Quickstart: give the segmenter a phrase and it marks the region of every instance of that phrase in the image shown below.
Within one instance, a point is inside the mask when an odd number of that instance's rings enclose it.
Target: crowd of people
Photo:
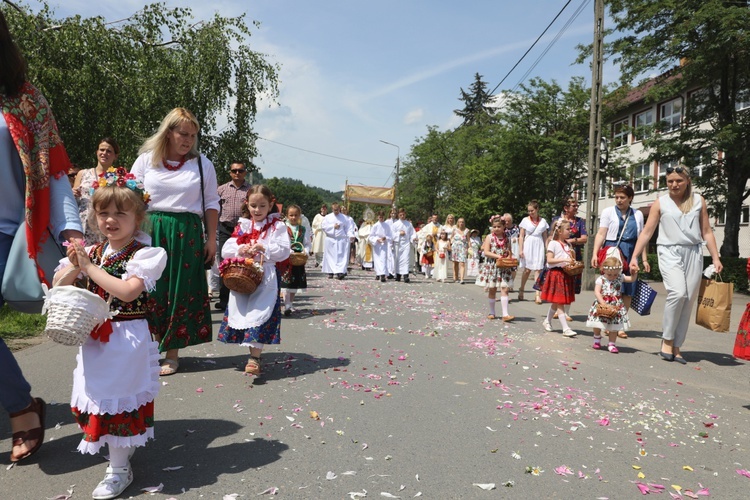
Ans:
[[[26,231],[29,255],[34,259],[47,230],[68,248],[51,281],[54,287],[82,283],[118,314],[95,329],[79,349],[70,406],[83,435],[78,451],[94,454],[106,445],[110,456],[104,478],[91,493],[94,499],[118,498],[134,479],[130,462],[135,451],[154,436],[154,400],[160,388],[159,378],[179,372],[180,350],[212,340],[211,297],[206,270],[237,265],[254,266],[260,278],[253,294],[229,288],[220,280],[215,308],[223,312],[217,340],[249,349],[245,372],[256,377],[262,374],[261,356],[265,345],[280,343],[282,316],[293,316],[295,295],[307,289],[307,261],[330,279],[345,280],[352,265],[361,266],[382,284],[390,278],[408,284],[415,272],[439,283],[472,280],[487,293],[490,320],[514,321],[510,305],[517,269],[522,269],[517,299],[521,301],[533,273],[536,304],[550,303],[541,327],[550,332],[556,318],[565,337],[575,337],[568,308],[582,290],[580,280],[571,269],[580,268],[588,236],[575,199],[566,200],[559,216],[547,223],[534,200],[528,202],[528,214],[517,227],[510,214],[490,216],[486,230],[466,228],[465,219],[449,214],[442,225],[435,213],[422,227],[414,228],[403,208],[386,212],[367,210],[358,227],[341,204],[322,205],[310,224],[298,205],[281,208],[269,187],[246,183],[247,166],[238,160],[229,166],[231,181],[218,187],[215,165],[195,148],[200,123],[188,109],[175,108],[165,116],[156,132],[144,142],[131,169],[114,166],[121,149],[113,137],[102,138],[96,149],[96,167],[77,170],[70,164],[46,99],[27,80],[23,58],[14,43],[2,43],[0,74],[0,169],[5,203],[0,208],[0,279],[4,274],[11,243],[18,229]],[[647,271],[646,248],[658,225],[657,255],[667,292],[660,358],[686,364],[681,352],[701,275],[702,249],[705,243],[717,272],[722,270],[704,199],[693,192],[689,170],[681,166],[666,170],[667,193],[652,205],[649,220],[631,207],[634,191],[627,185],[615,188],[615,206],[603,211],[590,265],[601,270],[585,325],[593,329],[594,349],[599,349],[606,333],[609,352],[617,353],[617,338],[627,338],[632,285],[642,267]],[[9,415],[13,432],[11,462],[23,461],[38,450],[44,441],[45,401],[31,396],[31,389],[8,346],[0,338],[0,401]],[[1,12],[0,40],[12,40]],[[495,314],[498,291],[502,314]]]

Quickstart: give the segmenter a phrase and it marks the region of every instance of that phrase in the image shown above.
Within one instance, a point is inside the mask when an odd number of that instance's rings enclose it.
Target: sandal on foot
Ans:
[[[597,349],[597,350],[601,348],[601,338],[603,337],[599,336],[601,337],[594,337],[594,343],[592,346],[593,349]]]
[[[244,372],[252,375],[259,376],[261,373],[261,369],[260,358],[251,356],[248,361],[245,367]]]
[[[488,314],[487,317],[488,320],[492,320],[496,319],[496,316],[492,314]]]
[[[550,332],[554,331],[553,330],[549,321],[545,318],[542,322],[542,327],[543,327],[545,331]]]
[[[119,468],[107,467],[104,479],[100,482],[92,493],[93,500],[108,500],[116,498],[122,494],[125,490],[133,481],[133,473],[129,463],[128,466]]]
[[[168,376],[177,373],[179,366],[179,360],[169,358],[165,358],[161,360],[161,366],[159,376]]]
[[[32,412],[37,414],[39,421],[39,426],[25,431],[18,431],[12,434],[12,447],[20,446],[29,441],[36,441],[35,445],[26,453],[22,455],[14,455],[11,451],[10,462],[17,462],[27,458],[37,452],[43,443],[45,427],[46,403],[40,398],[33,398],[31,404],[26,408],[18,412],[9,415],[10,419]]]
[[[619,331],[617,334],[618,337],[623,339],[627,339],[628,337],[627,333],[623,331]]]
[[[608,347],[609,352],[612,353],[619,353],[619,351],[615,344],[609,344]]]
[[[507,315],[502,317],[502,321],[505,322],[512,322],[515,318],[516,317],[511,315]]]

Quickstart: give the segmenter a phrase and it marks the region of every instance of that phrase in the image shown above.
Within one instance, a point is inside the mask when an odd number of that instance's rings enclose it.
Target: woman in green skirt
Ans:
[[[151,196],[148,211],[151,224],[152,245],[165,248],[169,259],[167,266],[149,300],[149,328],[159,344],[160,352],[166,352],[160,372],[162,376],[175,374],[179,367],[179,349],[213,340],[208,290],[204,265],[213,263],[216,252],[216,234],[219,205],[216,174],[212,163],[195,149],[199,124],[194,115],[185,108],[174,108],[163,120],[157,132],[145,141],[130,172],[143,180],[145,189]],[[203,231],[203,220],[205,224],[206,238]]]

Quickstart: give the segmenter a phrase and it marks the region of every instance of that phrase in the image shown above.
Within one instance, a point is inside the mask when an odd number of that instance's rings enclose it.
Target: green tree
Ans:
[[[257,155],[252,127],[256,114],[258,98],[262,95],[273,99],[277,97],[278,68],[250,48],[251,26],[258,28],[258,22],[248,23],[244,16],[228,18],[217,14],[210,20],[196,20],[188,8],[169,8],[161,2],[148,5],[128,18],[109,22],[101,17],[84,18],[78,15],[59,20],[46,2],[37,13],[25,6],[3,9],[12,31],[29,64],[29,77],[44,93],[54,109],[63,139],[73,162],[85,167],[94,164],[94,152],[101,137],[111,135],[121,143],[120,165],[131,165],[142,141],[153,133],[161,120],[172,108],[180,106],[190,109],[201,123],[201,148],[222,172],[234,159],[252,166],[250,159]],[[229,179],[226,173],[220,180]]]
[[[673,97],[687,90],[701,89],[690,97],[683,126],[672,134],[655,134],[643,143],[652,150],[651,160],[679,157],[690,166],[705,151],[710,152],[711,164],[701,179],[696,179],[710,205],[720,211],[726,208],[726,222],[724,239],[720,251],[722,256],[739,257],[739,226],[742,203],[750,194],[746,187],[750,176],[750,113],[746,108],[750,98],[750,39],[747,34],[750,23],[750,10],[746,1],[715,0],[694,0],[653,2],[648,0],[609,0],[609,6],[616,37],[608,46],[608,51],[620,65],[623,85],[630,85],[643,75],[656,70],[667,74],[648,90],[647,99],[651,102]],[[707,121],[712,127],[700,127],[701,123]]]
[[[463,108],[454,110],[454,113],[463,119],[463,125],[480,125],[490,122],[494,112],[492,105],[495,97],[487,92],[487,82],[482,80],[482,75],[475,72],[474,81],[470,86],[468,92],[461,88],[460,91],[461,95],[459,99],[464,104]]]
[[[283,204],[285,210],[290,205],[295,204],[300,206],[303,214],[311,220],[319,211],[320,206],[325,202],[324,198],[313,189],[296,179],[273,177],[275,178],[265,179],[264,183],[269,187],[279,203]]]

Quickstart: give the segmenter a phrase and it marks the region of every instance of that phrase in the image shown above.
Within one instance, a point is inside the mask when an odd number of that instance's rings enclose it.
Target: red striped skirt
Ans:
[[[549,269],[541,290],[541,300],[557,304],[571,304],[575,299],[575,278],[566,274],[561,268],[557,267]]]

